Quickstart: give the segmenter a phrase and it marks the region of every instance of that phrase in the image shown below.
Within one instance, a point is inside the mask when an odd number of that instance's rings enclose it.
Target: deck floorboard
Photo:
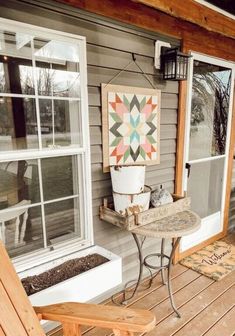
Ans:
[[[218,282],[191,270],[179,264],[173,267],[172,282],[175,302],[182,316],[179,320],[172,311],[166,286],[162,285],[160,274],[153,281],[151,288],[147,288],[148,281],[146,280],[142,283],[140,291],[128,303],[127,307],[146,309],[151,310],[156,316],[156,328],[145,336],[235,336],[235,271],[234,271]],[[83,328],[83,336],[111,336],[111,331],[107,329],[93,328]],[[224,239],[229,243],[235,244],[235,233]],[[120,301],[122,294],[115,295],[115,301]],[[109,299],[103,303],[113,305],[113,301]],[[59,331],[55,336],[60,336],[62,335]]]

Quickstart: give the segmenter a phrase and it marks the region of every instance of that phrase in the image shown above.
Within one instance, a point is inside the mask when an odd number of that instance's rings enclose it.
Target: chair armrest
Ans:
[[[124,331],[137,332],[147,332],[153,329],[155,325],[155,317],[153,313],[149,311],[140,309],[134,309],[110,306],[106,305],[101,305],[70,302],[72,303],[65,303],[57,304],[41,307],[34,307],[35,311],[42,319],[47,320],[56,321],[67,324],[71,323],[74,324],[91,326],[105,328],[116,329]]]

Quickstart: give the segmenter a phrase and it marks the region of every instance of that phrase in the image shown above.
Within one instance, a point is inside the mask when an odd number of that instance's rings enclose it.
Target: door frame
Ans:
[[[185,195],[185,176],[186,172],[185,165],[187,159],[188,149],[189,132],[191,107],[192,87],[193,65],[193,61],[196,60],[211,64],[219,65],[232,70],[230,103],[228,122],[229,129],[227,135],[225,159],[224,180],[222,203],[221,209],[223,209],[222,214],[221,212],[222,231],[206,240],[182,252],[180,250],[180,246],[176,252],[174,261],[175,263],[190,254],[210,244],[216,240],[224,237],[227,233],[230,196],[233,161],[233,155],[235,143],[235,128],[230,126],[235,124],[235,89],[234,85],[235,73],[235,64],[231,62],[199,53],[190,51],[192,57],[190,60],[188,75],[188,81],[180,83],[179,102],[178,128],[177,143],[176,179],[175,180],[175,193],[181,195]]]

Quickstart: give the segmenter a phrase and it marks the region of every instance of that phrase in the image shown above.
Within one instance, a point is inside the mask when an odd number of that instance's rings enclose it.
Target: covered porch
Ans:
[[[0,232],[0,236],[20,278],[36,275],[38,270],[46,271],[75,256],[83,256],[93,249],[107,250],[105,255],[113,263],[109,270],[101,269],[91,277],[91,282],[85,279],[82,286],[73,284],[73,293],[68,296],[70,288],[61,286],[64,295],[56,294],[51,285],[51,294],[56,303],[62,300],[102,303],[106,305],[145,309],[156,315],[156,327],[147,335],[156,336],[235,336],[235,271],[217,282],[182,265],[178,261],[220,239],[235,247],[235,168],[234,164],[235,130],[235,99],[234,90],[235,68],[235,16],[228,8],[216,9],[209,2],[189,0],[188,8],[180,1],[116,0],[93,1],[61,0],[56,1],[42,0],[0,0]],[[163,188],[171,195],[191,199],[191,211],[201,218],[202,224],[198,230],[182,239],[174,254],[172,285],[175,303],[181,314],[181,319],[175,315],[170,304],[169,293],[158,274],[149,287],[149,272],[145,268],[138,292],[124,306],[122,288],[138,276],[138,250],[128,228],[103,220],[100,210],[107,198],[113,208],[113,193],[111,177],[105,165],[107,142],[105,128],[102,87],[114,81],[115,85],[130,90],[152,89],[159,92],[159,146],[158,159],[146,166],[145,184],[153,191]],[[183,82],[163,79],[156,46],[158,42],[185,53],[189,60],[187,77]],[[151,236],[141,246],[145,255],[161,251],[161,239]],[[83,336],[112,336],[110,329],[82,328]],[[47,336],[63,336],[61,326],[44,325]],[[166,255],[172,252],[171,237],[167,236]],[[121,132],[118,122],[112,128],[113,134]],[[43,300],[50,300],[49,292],[44,292]],[[0,335],[9,336],[3,329],[0,323]],[[138,157],[140,151],[136,150],[132,157]],[[98,281],[102,288],[96,291]],[[131,286],[126,295],[133,291]]]

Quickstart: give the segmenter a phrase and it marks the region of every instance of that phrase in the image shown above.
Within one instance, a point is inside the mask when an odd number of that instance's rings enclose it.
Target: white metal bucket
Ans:
[[[143,165],[134,165],[132,166],[111,166],[110,168],[112,184],[113,191],[117,193],[126,194],[137,194],[143,191],[144,190],[145,176],[145,166]]]
[[[145,186],[144,191],[140,193],[136,194],[124,194],[113,192],[114,205],[115,211],[123,215],[129,215],[138,213],[149,209],[150,198],[151,192],[151,188],[147,186]]]

